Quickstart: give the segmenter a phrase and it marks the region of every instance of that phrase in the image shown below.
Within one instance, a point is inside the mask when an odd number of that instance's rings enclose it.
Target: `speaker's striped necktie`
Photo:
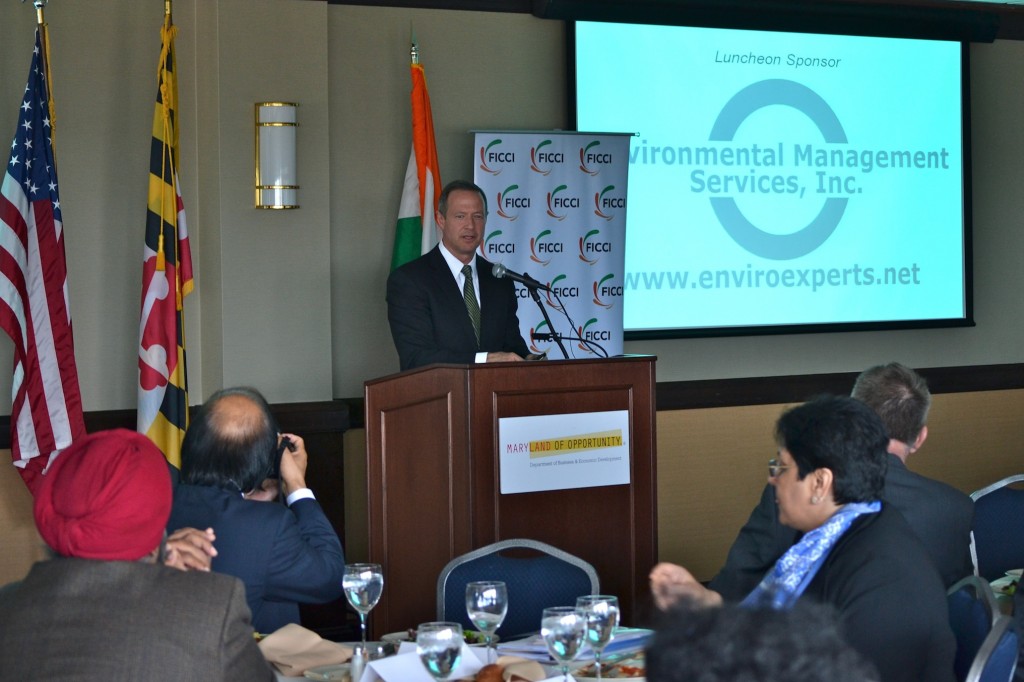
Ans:
[[[471,265],[463,265],[462,272],[464,276],[464,284],[463,291],[465,304],[475,332],[478,348],[480,343],[480,321],[481,317],[480,308],[476,298]]]

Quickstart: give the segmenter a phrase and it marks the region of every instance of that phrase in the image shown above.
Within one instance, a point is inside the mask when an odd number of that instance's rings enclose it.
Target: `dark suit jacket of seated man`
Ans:
[[[278,447],[278,431],[264,399],[254,389],[236,388],[217,392],[204,404],[190,426],[182,446],[182,482],[176,487],[168,528],[177,528],[187,520],[200,528],[211,527],[215,530],[217,554],[210,565],[213,571],[235,576],[243,581],[255,631],[268,634],[287,624],[299,622],[298,603],[324,603],[341,597],[344,559],[339,538],[304,481],[306,455],[302,438],[289,434],[296,451],[282,450],[279,479],[290,504],[252,500],[272,470]],[[238,426],[239,433],[224,436],[224,431]]]
[[[891,363],[866,369],[858,378],[853,391],[853,397],[867,404],[880,414],[890,435],[888,466],[881,498],[900,512],[924,546],[947,588],[973,571],[970,555],[970,531],[973,519],[973,503],[968,495],[946,484],[910,471],[904,461],[924,443],[928,432],[925,422],[931,399],[926,383],[915,371],[898,363]],[[754,588],[782,554],[800,538],[798,532],[779,523],[774,487],[767,484],[757,505],[729,551],[725,566],[708,585],[729,600],[742,599]]]
[[[441,235],[441,243],[428,253],[394,270],[388,278],[387,287],[388,319],[403,371],[435,363],[451,363],[466,364],[484,361],[525,359],[530,350],[520,334],[517,297],[513,280],[494,278],[491,263],[475,253],[483,238],[486,215],[485,198],[478,186],[464,181],[453,181],[443,190],[436,217]],[[479,284],[480,332],[479,344],[467,310],[456,262],[472,265]],[[447,261],[442,249],[446,251],[453,264]]]
[[[243,585],[236,578],[199,571],[188,572],[156,563],[173,499],[165,458],[145,436],[128,430],[98,431],[77,440],[54,460],[35,493],[34,515],[40,535],[57,556],[35,564],[23,581],[0,591],[0,680],[77,680],[81,682],[109,682],[120,680],[274,682],[274,674],[254,641]]]

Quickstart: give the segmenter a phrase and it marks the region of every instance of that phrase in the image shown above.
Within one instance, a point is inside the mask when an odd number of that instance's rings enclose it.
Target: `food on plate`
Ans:
[[[481,668],[476,675],[476,682],[503,682],[503,674],[504,668],[496,664],[488,664]]]
[[[645,668],[643,654],[641,653],[615,663],[602,665],[602,679],[636,679],[645,677]],[[596,669],[594,664],[588,664],[572,673],[577,679],[586,678],[596,678]]]

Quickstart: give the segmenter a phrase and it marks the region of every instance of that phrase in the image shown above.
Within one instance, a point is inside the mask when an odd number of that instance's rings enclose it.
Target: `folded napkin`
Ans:
[[[315,633],[299,625],[293,623],[285,626],[264,638],[258,645],[267,661],[274,665],[282,674],[292,677],[301,677],[307,669],[317,666],[339,664],[349,660],[353,652],[350,647],[325,640]]]

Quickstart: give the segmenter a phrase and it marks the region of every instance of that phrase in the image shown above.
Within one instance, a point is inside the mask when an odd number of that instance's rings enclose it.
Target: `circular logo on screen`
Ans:
[[[753,113],[766,106],[779,105],[791,107],[805,114],[818,128],[827,143],[846,143],[848,138],[832,108],[814,91],[800,83],[783,79],[769,79],[749,85],[731,98],[722,109],[712,129],[709,139],[713,141],[732,141],[739,126]],[[827,198],[819,214],[807,225],[798,231],[787,234],[773,234],[760,229],[744,215],[733,198],[717,197],[710,199],[713,210],[724,229],[736,243],[754,255],[775,260],[787,260],[804,256],[821,246],[836,229],[844,213],[848,198]]]

